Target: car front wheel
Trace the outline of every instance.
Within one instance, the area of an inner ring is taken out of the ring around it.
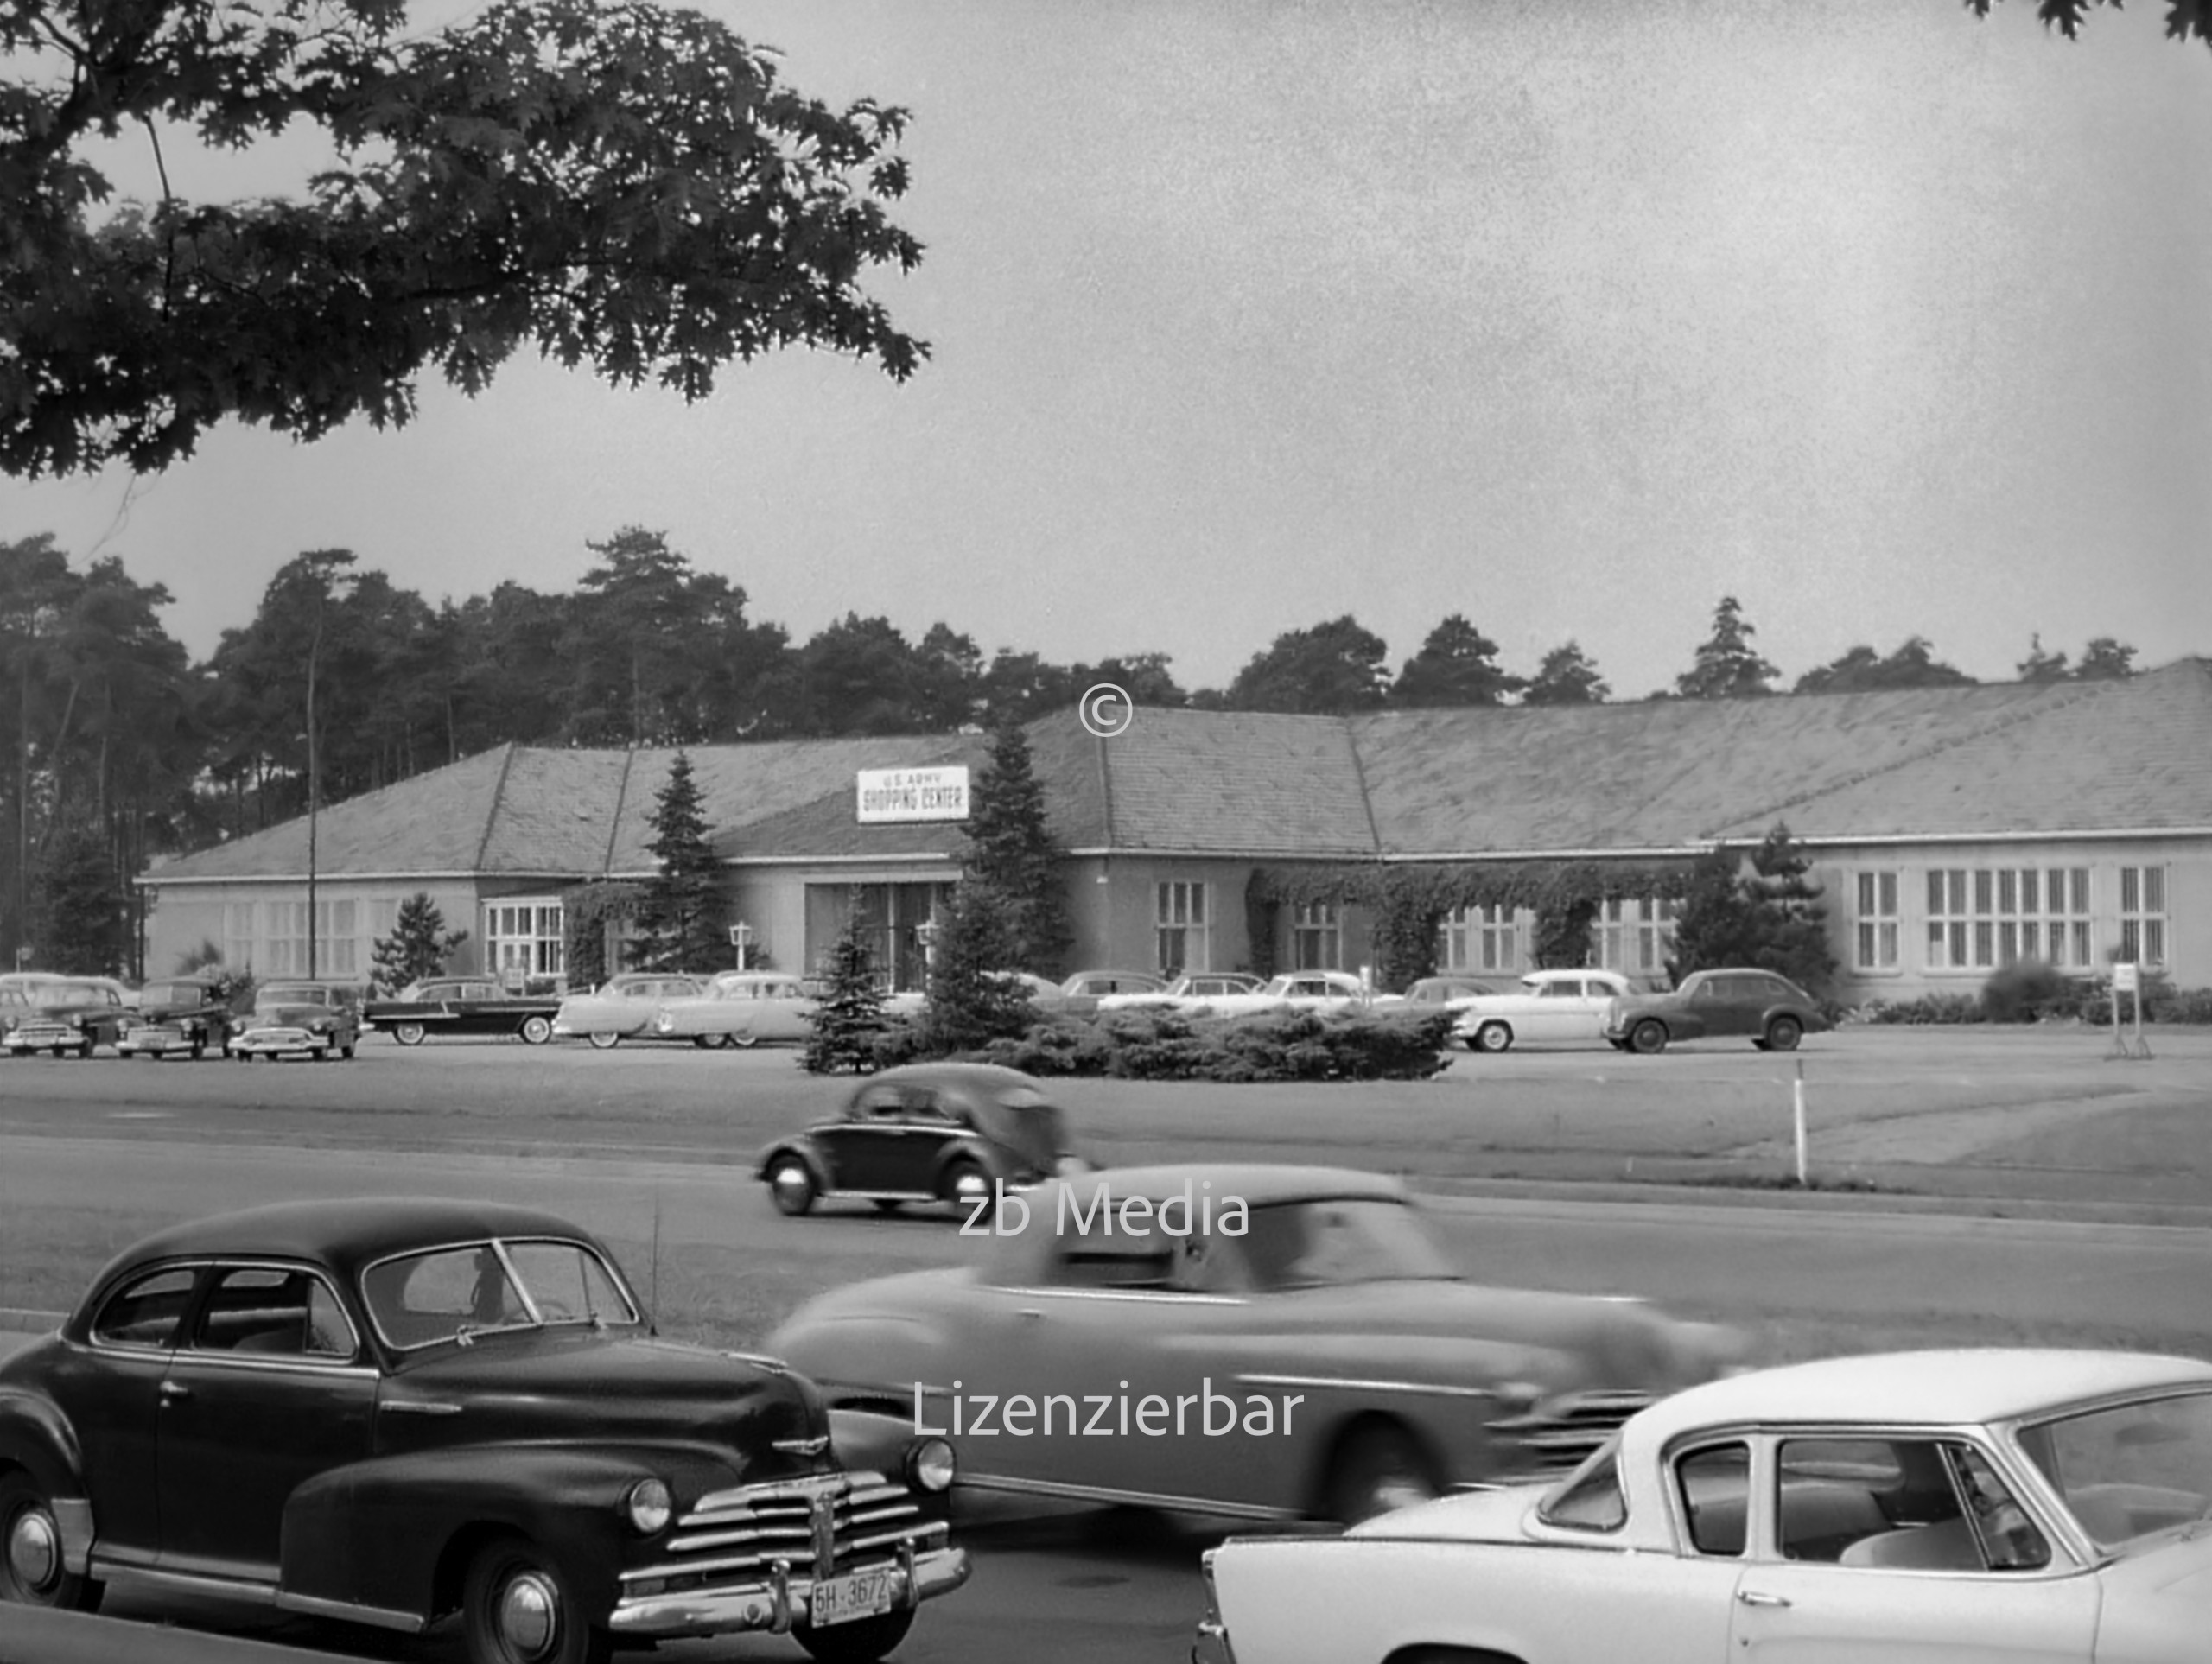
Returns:
[[[1395,1426],[1372,1425],[1355,1432],[1337,1451],[1330,1468],[1325,1503],[1331,1518],[1348,1526],[1436,1497],[1440,1492],[1427,1459],[1410,1435]]]
[[[806,1213],[812,1206],[817,1193],[813,1177],[804,1162],[796,1157],[789,1156],[779,1159],[769,1170],[767,1180],[772,1199],[779,1211],[793,1217]]]
[[[104,1587],[98,1580],[68,1572],[64,1563],[60,1528],[50,1502],[38,1485],[19,1470],[0,1477],[0,1601],[87,1612],[98,1606]]]
[[[618,1032],[594,1031],[588,1035],[589,1045],[595,1049],[612,1049],[619,1045],[622,1037]]]
[[[1500,1021],[1485,1021],[1478,1027],[1471,1039],[1471,1049],[1483,1052],[1497,1053],[1506,1051],[1512,1043],[1512,1032],[1509,1026]]]
[[[422,1045],[426,1038],[425,1026],[416,1022],[401,1022],[392,1028],[393,1038],[400,1045],[411,1047]]]
[[[461,1627],[468,1664],[605,1664],[613,1653],[608,1635],[587,1623],[582,1607],[567,1578],[548,1557],[521,1538],[499,1538],[480,1549],[469,1566],[464,1586]]]
[[[876,1664],[901,1643],[911,1627],[915,1615],[912,1610],[900,1610],[821,1629],[804,1624],[793,1626],[792,1635],[812,1657],[824,1664]]]
[[[1629,1043],[1630,1049],[1640,1054],[1651,1055],[1662,1051],[1668,1044],[1669,1037],[1664,1025],[1656,1020],[1647,1019],[1636,1025],[1630,1033]]]
[[[526,1045],[541,1045],[548,1043],[552,1037],[552,1026],[550,1019],[542,1015],[534,1015],[525,1019],[520,1025],[518,1032],[522,1041]]]
[[[1777,1015],[1770,1021],[1764,1033],[1764,1045],[1767,1050],[1783,1051],[1793,1051],[1797,1047],[1803,1032],[1802,1024],[1796,1018],[1786,1015]]]

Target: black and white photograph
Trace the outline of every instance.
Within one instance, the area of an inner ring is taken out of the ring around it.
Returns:
[[[0,1664],[2202,1664],[2212,1585],[2212,0],[0,0]]]

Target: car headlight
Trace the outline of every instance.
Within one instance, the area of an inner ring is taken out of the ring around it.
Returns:
[[[635,1482],[625,1494],[621,1508],[632,1527],[643,1535],[653,1535],[665,1528],[672,1517],[674,1499],[668,1485],[658,1477],[649,1477]]]
[[[912,1487],[931,1493],[942,1493],[952,1486],[957,1472],[957,1460],[951,1446],[944,1439],[932,1438],[918,1440],[908,1448],[905,1464],[906,1477]]]

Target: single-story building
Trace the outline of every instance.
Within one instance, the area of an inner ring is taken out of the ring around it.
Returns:
[[[2126,956],[2189,986],[2212,986],[2212,661],[2190,657],[2127,679],[1569,707],[1395,710],[1341,718],[1147,708],[1116,738],[1092,736],[1071,710],[1037,720],[1027,730],[1052,834],[1065,851],[1074,965],[1168,969],[1363,966],[1376,959],[1371,911],[1313,879],[1411,866],[1462,874],[1572,861],[1631,874],[1678,869],[1718,842],[1750,845],[1783,822],[1813,861],[1849,998],[1973,988],[1997,966],[2031,958],[2084,972]],[[310,843],[303,818],[150,869],[148,970],[162,973],[204,943],[264,975],[306,972],[311,882],[319,974],[363,980],[404,898],[424,892],[467,940],[454,969],[560,975],[565,892],[582,882],[650,876],[649,818],[674,753],[508,746],[321,810]],[[760,962],[810,969],[857,908],[899,986],[921,977],[925,924],[957,876],[967,841],[960,821],[864,807],[863,774],[988,767],[988,741],[959,734],[704,746],[689,753],[733,902]],[[1496,903],[1461,906],[1440,922],[1439,963],[1450,969],[1506,975],[1530,966],[1530,910]],[[1592,923],[1591,962],[1649,975],[1669,956],[1675,903],[1662,894],[1611,894]]]

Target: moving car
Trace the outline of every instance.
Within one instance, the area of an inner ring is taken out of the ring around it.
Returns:
[[[820,1382],[832,1403],[904,1416],[919,1431],[944,1427],[961,1450],[962,1483],[978,1489],[1266,1519],[1359,1519],[1463,1485],[1572,1465],[1654,1397],[1712,1375],[1737,1355],[1738,1337],[1715,1326],[1674,1321],[1637,1302],[1489,1287],[1462,1279],[1411,1196],[1393,1178],[1337,1169],[1218,1164],[1109,1170],[986,1199],[962,1227],[981,1239],[976,1263],[863,1282],[807,1301],[770,1343]]]
[[[1613,1001],[1603,1030],[1604,1037],[1618,1049],[1646,1054],[1661,1052],[1670,1042],[1735,1036],[1748,1037],[1759,1050],[1794,1051],[1804,1033],[1825,1032],[1834,1026],[1811,995],[1785,977],[1771,971],[1730,969],[1693,971],[1670,993],[1626,995]]]
[[[162,1057],[180,1051],[197,1059],[209,1050],[222,1055],[234,1018],[232,1007],[215,982],[206,977],[191,976],[150,981],[141,989],[136,1018],[127,1021],[116,1046],[119,1055]]]
[[[755,1168],[778,1208],[787,1215],[804,1214],[820,1199],[865,1198],[887,1213],[908,1202],[943,1202],[967,1209],[1000,1188],[1033,1186],[1071,1163],[1085,1166],[1074,1149],[1065,1117],[1035,1079],[1019,1071],[990,1064],[942,1062],[901,1066],[875,1073],[852,1091],[840,1115],[772,1144]]]
[[[1603,1037],[1614,1001],[1634,996],[1637,988],[1625,975],[1605,969],[1539,969],[1522,976],[1516,992],[1484,994],[1452,1002],[1452,1008],[1459,1013],[1452,1032],[1472,1051],[1499,1053],[1515,1044],[1598,1043]]]
[[[649,1030],[656,1038],[690,1038],[706,1045],[751,1047],[765,1041],[804,1041],[810,1032],[812,1014],[820,1004],[797,976],[779,972],[730,971],[712,976],[699,996],[667,999],[652,1019]]]
[[[1113,994],[1100,998],[1096,1007],[1101,1012],[1135,1007],[1208,1004],[1223,998],[1257,992],[1263,985],[1261,978],[1246,973],[1186,973],[1162,988]]]
[[[493,978],[438,978],[412,982],[392,1000],[369,1001],[364,1012],[363,1026],[387,1030],[399,1045],[413,1046],[433,1036],[514,1034],[528,1045],[543,1045],[553,1037],[553,1019],[562,1002],[557,995],[514,994]]]
[[[908,1436],[867,1449],[886,1464],[846,1467],[840,1446],[871,1428],[849,1417],[835,1427],[814,1386],[772,1360],[657,1341],[629,1281],[601,1243],[566,1221],[531,1208],[412,1199],[321,1201],[266,1207],[174,1228],[142,1242],[108,1266],[60,1331],[0,1365],[0,1599],[89,1610],[120,1578],[412,1633],[454,1612],[469,1664],[598,1664],[613,1643],[752,1630],[785,1631],[832,1664],[873,1664],[904,1638],[919,1602],[958,1586],[969,1572],[964,1552],[947,1546],[948,1446]]]
[[[2194,1664],[2212,1633],[2212,1366],[2200,1360],[2107,1352],[1993,1349],[1843,1358],[1760,1371],[1688,1390],[1637,1415],[1573,1476],[1556,1484],[1446,1500],[1375,1521],[1335,1540],[1232,1540],[1205,1558],[1211,1603],[1192,1658],[1218,1664],[1381,1664],[1383,1660],[1523,1661],[1527,1664],[1894,1660],[2034,1660],[2075,1664]]]
[[[225,1047],[227,1055],[240,1061],[298,1055],[315,1059],[353,1057],[359,1033],[360,990],[352,985],[318,981],[275,981],[258,985]]]
[[[97,1047],[115,1045],[131,1014],[120,984],[105,978],[28,975],[17,984],[25,1001],[0,1039],[0,1046],[16,1055],[46,1050],[57,1058],[73,1052],[80,1058],[89,1057]]]
[[[645,1035],[660,1007],[666,1001],[696,1000],[706,991],[703,979],[683,975],[632,971],[614,975],[590,994],[572,994],[558,1003],[551,1027],[554,1035],[586,1038],[595,1049],[610,1049],[625,1038]],[[702,1037],[690,1037],[699,1045],[710,1044]]]

